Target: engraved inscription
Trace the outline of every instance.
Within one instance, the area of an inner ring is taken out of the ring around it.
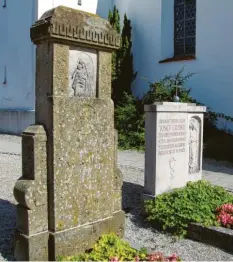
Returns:
[[[169,162],[170,172],[170,176],[172,180],[175,178],[175,171],[176,159],[173,157],[172,157]]]
[[[186,140],[186,119],[160,119],[158,129],[158,154],[161,156],[168,155],[176,153],[183,153],[185,152]]]
[[[95,97],[96,95],[96,76],[97,58],[97,54],[93,51],[92,51],[81,49],[77,50],[70,50],[70,54],[69,59],[70,59],[69,66],[69,80],[70,84],[69,91],[71,96],[84,97]]]
[[[201,126],[201,122],[200,118],[196,117],[192,117],[189,124],[189,174],[192,174],[200,171],[200,144]]]

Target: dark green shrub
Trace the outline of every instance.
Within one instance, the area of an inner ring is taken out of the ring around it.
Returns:
[[[125,92],[120,102],[116,107],[115,112],[115,120],[116,128],[118,131],[119,137],[118,142],[121,149],[130,149],[145,150],[145,124],[144,109],[144,105],[162,101],[172,101],[176,91],[174,85],[178,85],[181,86],[178,93],[180,97],[182,102],[193,102],[189,95],[190,89],[185,88],[185,84],[188,80],[188,79],[194,75],[192,74],[183,75],[184,67],[177,73],[178,74],[165,76],[163,79],[158,82],[154,83],[149,83],[150,88],[143,98],[139,99],[134,97],[132,93],[130,94]]]
[[[185,236],[187,232],[187,228],[190,222],[202,223],[206,225],[218,225],[216,218],[216,208],[226,203],[233,203],[233,195],[229,193],[222,187],[212,185],[206,181],[200,181],[196,182],[189,182],[185,188],[179,189],[159,195],[155,200],[145,201],[145,209],[148,216],[148,220],[153,222],[155,226],[165,231],[181,236]]]
[[[185,85],[190,78],[195,74],[193,73],[189,73],[185,75],[184,74],[184,67],[177,73],[173,75],[167,75],[162,79],[158,82],[152,83],[149,82],[149,90],[144,96],[142,100],[144,105],[145,104],[151,104],[155,102],[173,102],[173,99],[176,93],[176,86],[178,86],[181,88],[178,88],[177,93],[180,98],[180,102],[194,102],[194,101],[190,95],[191,90],[185,87]]]
[[[132,32],[131,21],[128,19],[126,14],[124,15],[123,26],[122,31],[120,24],[120,15],[118,9],[114,5],[113,11],[109,11],[108,19],[113,28],[117,31],[117,33],[121,34],[121,45],[120,49],[113,53],[112,58],[112,98],[116,106],[117,105],[123,102],[124,93],[131,94],[131,86],[137,75],[134,71],[133,65],[132,42],[131,37],[132,39]]]
[[[144,121],[144,114],[141,114],[137,108],[137,99],[132,95],[126,94],[125,92],[121,103],[116,107],[115,111],[115,115],[116,121],[115,120],[116,127],[119,135],[118,139],[119,147],[123,149],[132,149],[143,150],[144,148],[145,140],[144,136],[145,132]]]

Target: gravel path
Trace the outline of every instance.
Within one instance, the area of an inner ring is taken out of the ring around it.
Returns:
[[[150,227],[151,226],[140,219],[140,212],[141,194],[143,187],[143,172],[141,169],[137,169],[124,166],[120,166],[124,176],[123,195],[123,208],[127,211],[126,218],[126,227],[125,238],[132,243],[135,243],[136,246],[145,247],[154,251],[164,252],[167,256],[173,253],[176,253],[181,256],[183,260],[190,261],[233,261],[233,255],[216,248],[200,243],[185,239],[185,240],[176,241],[173,237],[163,234]],[[0,261],[4,260],[13,261],[13,233],[15,225],[15,201],[12,193],[15,182],[21,175],[21,156],[4,154],[0,154],[0,179],[1,183],[0,198]],[[3,140],[16,143],[20,143],[21,141],[20,137],[0,135],[0,140]]]
[[[150,227],[150,225],[141,220],[140,215],[140,211],[141,195],[143,188],[143,172],[141,169],[129,168],[131,167],[120,166],[120,168],[123,173],[124,178],[123,193],[123,207],[130,213],[127,213],[125,238],[130,242],[135,244],[136,247],[145,247],[149,250],[162,252],[166,255],[170,255],[174,253],[178,254],[182,259],[184,261],[233,261],[233,255],[214,247],[187,239],[179,240],[177,241],[171,236],[163,234]]]
[[[17,136],[2,134],[0,134],[0,140],[11,142],[13,142],[19,144],[21,143],[21,136]]]
[[[16,181],[21,175],[21,157],[13,155],[0,154],[0,179],[1,183],[0,196],[0,261],[5,260],[13,260],[13,235],[15,224],[15,214],[16,216],[15,207],[16,203],[14,199],[13,192],[14,185]]]

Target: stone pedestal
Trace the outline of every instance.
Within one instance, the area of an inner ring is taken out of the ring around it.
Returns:
[[[111,27],[107,21],[91,14],[61,6],[45,13],[40,20],[31,27],[31,39],[37,46],[36,83],[36,124],[45,129],[47,142],[47,149],[41,150],[41,154],[45,154],[47,163],[43,170],[46,174],[46,178],[43,182],[46,189],[39,199],[48,206],[45,213],[39,212],[40,207],[36,207],[32,220],[31,216],[25,223],[26,230],[32,224],[35,229],[46,234],[43,241],[38,241],[34,247],[34,235],[17,227],[16,241],[21,248],[16,250],[16,259],[24,257],[24,260],[55,260],[59,255],[66,256],[81,252],[92,247],[95,242],[103,233],[116,232],[119,236],[123,236],[124,228],[124,214],[121,208],[121,198],[122,178],[117,166],[116,154],[117,146],[117,135],[114,129],[114,106],[111,97],[111,52],[119,48],[120,38]],[[27,207],[31,213],[31,207],[26,205],[19,199],[19,195],[25,195],[25,188],[19,189],[20,181],[15,185],[15,194],[20,206]],[[29,189],[32,183],[36,183],[36,177],[28,177],[23,173],[24,182]],[[46,227],[42,230],[39,225],[41,217],[46,221]],[[32,156],[23,163],[24,168],[30,160],[35,161],[35,156]],[[18,222],[22,219],[22,213],[18,212]],[[37,201],[39,191],[35,192],[35,201]],[[27,241],[21,238],[25,236]],[[34,169],[38,168],[34,164]],[[33,195],[28,194],[29,198]],[[28,250],[32,250],[31,254]]]
[[[144,188],[145,194],[145,199],[147,199],[176,188],[184,187],[188,181],[196,181],[202,179],[202,161],[203,139],[203,116],[206,111],[205,107],[194,104],[163,102],[145,106],[146,122],[146,141],[145,164],[145,184]]]

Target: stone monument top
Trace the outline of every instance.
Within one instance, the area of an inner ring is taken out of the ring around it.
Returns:
[[[49,39],[50,41],[59,39],[59,42],[64,39],[67,45],[67,41],[74,44],[77,43],[81,45],[89,46],[107,49],[118,49],[120,46],[120,37],[112,27],[108,21],[96,15],[63,6],[59,6],[44,13],[40,19],[31,27],[31,40],[35,43]]]

